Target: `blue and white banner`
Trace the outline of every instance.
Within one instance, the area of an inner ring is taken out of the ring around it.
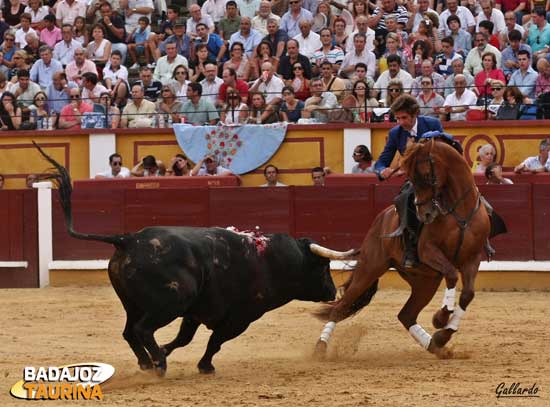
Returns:
[[[287,123],[276,123],[265,125],[219,126],[193,126],[186,124],[174,124],[173,127],[178,144],[183,151],[192,161],[197,162],[204,158],[206,154],[214,154],[218,157],[220,165],[239,175],[252,171],[267,162],[276,152],[282,143],[286,135]]]

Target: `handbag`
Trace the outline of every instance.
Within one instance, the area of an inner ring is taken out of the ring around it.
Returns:
[[[502,106],[498,109],[497,114],[495,118],[497,120],[517,120],[519,116],[520,112],[520,106],[516,104],[517,105],[510,105],[506,103],[507,104],[500,105]]]

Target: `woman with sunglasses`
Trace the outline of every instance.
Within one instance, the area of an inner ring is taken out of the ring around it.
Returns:
[[[294,89],[296,97],[301,100],[304,101],[311,96],[310,87],[310,80],[304,76],[305,71],[303,67],[300,63],[295,63],[292,68],[294,79],[291,80],[289,85]]]
[[[301,117],[301,113],[305,105],[303,101],[296,98],[295,92],[293,88],[289,86],[285,86],[282,90],[283,102],[280,108],[281,120],[287,122],[296,123]]]
[[[237,89],[229,87],[228,86],[226,94],[226,100],[223,108],[221,112],[221,122],[228,125],[233,124],[241,124],[247,122],[248,114],[248,106],[241,101],[241,97]]]
[[[12,83],[17,83],[17,73],[21,70],[26,70],[30,72],[31,65],[27,63],[28,58],[28,54],[23,50],[17,50],[14,54],[12,58],[13,66],[8,75]]]
[[[488,118],[493,119],[496,117],[497,112],[500,107],[505,101],[504,95],[506,87],[504,82],[500,80],[492,80],[490,84],[492,93],[492,98],[491,102],[487,107],[488,114]]]
[[[3,51],[4,60],[3,64],[9,68],[13,68],[14,64],[13,57],[16,50],[15,43],[15,29],[8,29],[4,34],[4,40],[0,46],[0,51]]]
[[[172,159],[171,164],[166,170],[166,176],[191,176],[191,171],[194,166],[192,162],[183,154],[176,154]]]
[[[0,130],[16,130],[20,128],[21,122],[21,118],[22,114],[20,108],[16,106],[16,98],[12,93],[8,92],[4,92],[0,99]]]
[[[383,102],[384,107],[390,107],[397,98],[403,94],[403,85],[401,81],[397,79],[392,79],[388,84],[386,98]]]
[[[50,118],[48,105],[47,104],[47,96],[45,92],[39,91],[33,98],[33,104],[29,105],[30,115],[30,122],[36,124],[36,129],[41,130],[49,130],[49,118]]]
[[[191,72],[189,79],[193,82],[198,82],[202,81],[205,77],[205,68],[207,64],[212,64],[217,65],[215,60],[210,59],[207,44],[201,43],[195,47],[195,59],[189,62],[189,68]]]
[[[112,103],[112,98],[110,92],[101,92],[99,99],[99,103],[103,108],[105,110],[107,119],[106,128],[114,129],[119,128],[120,120],[120,109]]]
[[[189,70],[185,66],[180,64],[174,69],[173,73],[172,78],[176,86],[176,90],[175,95],[178,101],[182,103],[182,106],[187,100],[187,90],[188,84],[192,81],[188,80],[189,74]]]
[[[237,79],[248,81],[250,76],[249,72],[250,70],[249,61],[244,51],[244,45],[240,42],[235,42],[231,45],[230,52],[230,56],[229,60],[224,63],[223,69],[232,68],[236,71],[237,75]]]
[[[261,65],[265,62],[270,62],[273,67],[273,71],[276,73],[279,61],[274,55],[270,42],[264,39],[256,48],[256,52],[249,62],[250,66],[249,75],[249,80],[254,80],[258,78],[261,72]]]
[[[374,164],[372,156],[367,146],[365,145],[359,145],[355,147],[353,154],[353,159],[356,163],[352,168],[351,174],[363,174],[374,173]]]
[[[166,127],[170,121],[179,123],[180,119],[179,113],[183,107],[183,102],[177,98],[177,93],[180,87],[178,82],[173,81],[162,86],[161,93],[161,97],[156,102],[156,112],[161,115]],[[158,127],[161,127],[160,123]]]
[[[353,86],[352,95],[355,99],[355,106],[352,110],[354,114],[355,122],[364,123],[368,121],[368,113],[372,113],[372,109],[379,105],[376,99],[370,96],[370,90],[367,82],[363,80],[357,80]]]

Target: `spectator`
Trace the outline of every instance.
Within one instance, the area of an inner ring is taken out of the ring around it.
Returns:
[[[519,173],[526,172],[537,173],[541,172],[550,171],[550,161],[549,157],[550,149],[550,139],[545,139],[540,141],[539,148],[539,154],[536,156],[532,156],[525,159],[522,163],[518,165],[514,168],[514,172]]]
[[[179,65],[183,65],[188,68],[188,61],[184,56],[177,54],[176,42],[175,41],[166,43],[166,55],[158,59],[157,64],[155,68],[153,76],[154,80],[158,80],[164,84],[171,80],[175,67]]]
[[[154,103],[148,100],[144,99],[144,88],[138,84],[132,85],[131,92],[132,100],[124,107],[121,117],[121,128],[134,128],[151,127],[152,122],[152,118],[155,113],[156,107]]]
[[[86,17],[86,2],[82,0],[62,0],[57,3],[56,8],[56,16],[57,24],[60,28],[64,24],[74,24],[75,17]]]
[[[458,6],[458,0],[447,0],[447,9],[443,11],[440,15],[439,19],[441,23],[440,29],[443,35],[446,36],[451,35],[451,29],[448,25],[448,18],[454,15],[459,18],[460,22],[460,26],[465,30],[471,34],[473,34],[475,29],[476,23],[471,11],[467,8],[463,6]]]
[[[404,6],[400,5],[399,6],[395,0],[382,0],[379,6],[376,7],[368,21],[369,27],[375,30],[386,30],[385,18],[389,15],[396,15],[398,24],[401,24],[404,28],[407,24],[409,19],[407,10]],[[447,5],[449,2],[454,0],[447,0]]]
[[[161,99],[156,102],[156,111],[164,116],[164,122],[165,124],[169,122],[169,116],[172,122],[176,123],[180,121],[179,113],[182,109],[184,103],[176,98],[178,87],[174,82],[170,82],[170,83],[163,85],[161,93]]]
[[[207,154],[203,159],[199,160],[191,172],[191,176],[227,176],[234,175],[232,171],[219,165],[219,160],[217,156],[213,154]]]
[[[203,16],[200,6],[196,4],[191,4],[189,7],[189,12],[191,17],[187,20],[186,30],[187,36],[188,34],[193,41],[197,36],[196,28],[197,24],[201,23],[205,24],[208,28],[209,32],[214,32],[214,23],[210,15],[207,14]]]
[[[30,79],[34,82],[38,83],[41,88],[45,89],[51,84],[52,80],[53,74],[59,71],[63,70],[62,64],[57,60],[52,58],[52,50],[49,46],[45,45],[40,48],[40,57],[41,59],[34,63],[30,71]]]
[[[388,33],[385,39],[386,45],[385,51],[379,61],[380,71],[386,70],[384,63],[388,56],[393,55],[398,55],[401,59],[401,68],[407,71],[408,67],[408,58],[407,54],[400,49],[400,43],[398,35],[394,33]],[[410,74],[414,76],[414,71]],[[417,52],[416,51],[413,47],[413,52]]]
[[[320,48],[322,45],[319,34],[311,31],[312,21],[308,20],[301,20],[299,24],[300,33],[293,37],[298,43],[300,51],[304,55],[309,59],[311,59],[316,50]]]
[[[354,115],[354,121],[357,123],[365,123],[368,121],[370,121],[368,115],[372,115],[372,109],[379,106],[378,101],[374,98],[370,97],[370,90],[371,86],[363,79],[358,79],[353,85],[352,95],[355,99],[355,108],[353,109]]]
[[[269,124],[274,123],[280,121],[277,112],[272,105],[268,104],[265,97],[263,93],[255,92],[257,93],[251,93],[251,105],[249,111],[248,123],[259,124]]]
[[[485,34],[488,36],[488,43],[493,46],[500,50],[501,48],[498,36],[494,34],[493,35],[494,26],[492,22],[485,20],[486,21],[481,21],[479,24],[479,30],[478,32]]]
[[[128,74],[127,68],[121,64],[122,60],[122,56],[120,50],[113,50],[111,54],[110,62],[108,63],[103,71],[103,78],[105,86],[114,100],[115,105],[120,106],[125,106],[129,95]]]
[[[299,63],[295,63],[292,68],[292,70],[295,78],[291,81],[287,81],[288,85],[286,86],[291,86],[295,90],[297,99],[304,101],[311,96],[310,89],[310,80],[304,77],[304,70],[303,66]]]
[[[195,55],[195,59],[190,62],[189,66],[192,71],[192,76],[191,74],[190,80],[194,82],[198,82],[205,78],[204,73],[206,64],[216,64],[215,59],[210,59],[209,56],[207,45],[203,43],[201,43],[196,46]],[[197,30],[201,30],[201,26],[199,26]]]
[[[269,164],[264,168],[264,176],[267,182],[264,184],[260,185],[260,187],[286,187],[287,185],[279,181],[278,182],[279,170],[275,165]]]
[[[34,96],[33,103],[29,106],[30,114],[30,123],[35,124],[37,130],[48,129],[49,125],[48,121],[50,117],[47,96],[45,92],[41,91]]]
[[[274,55],[272,50],[271,45],[268,41],[262,40],[256,49],[255,54],[249,63],[249,79],[258,79],[261,75],[261,65],[266,62],[271,63],[275,72],[278,66],[279,60]]]
[[[273,18],[269,18],[267,24],[267,34],[262,41],[267,41],[269,42],[274,53],[275,57],[280,59],[286,52],[286,44],[289,38],[286,32],[279,28],[279,21]]]
[[[99,102],[99,98],[101,94],[105,92],[109,93],[108,89],[99,83],[98,77],[95,73],[87,72],[82,75],[82,91],[81,96],[84,101],[91,104]]]
[[[214,126],[219,120],[219,115],[214,105],[206,98],[202,98],[202,87],[199,83],[191,82],[187,88],[187,96],[189,100],[184,104],[180,112],[181,116],[185,117],[186,122],[195,125],[201,125],[208,123]]]
[[[223,84],[223,80],[217,76],[217,68],[215,64],[207,64],[204,69],[204,73],[205,77],[200,83],[203,89],[203,97],[207,98],[211,103],[215,105],[217,101],[217,97],[219,93],[220,86]]]
[[[531,48],[535,62],[539,58],[545,57],[548,52],[548,48],[550,47],[550,26],[546,19],[546,11],[542,8],[536,8],[532,13],[532,23],[529,28],[526,41]]]
[[[40,180],[38,175],[36,174],[31,174],[27,175],[25,183],[27,188],[33,189],[33,184],[39,182]]]
[[[472,46],[472,37],[470,33],[466,30],[461,27],[461,21],[457,16],[451,15],[447,20],[447,24],[448,28],[447,32],[449,32],[448,36],[453,37],[454,45],[454,50],[465,58],[471,50]]]
[[[138,26],[138,22],[141,17],[147,17],[150,22],[151,20],[152,13],[154,9],[153,0],[120,0],[120,11],[124,10],[125,29],[127,33],[132,32]]]
[[[399,97],[404,94],[403,85],[401,81],[397,79],[392,79],[388,84],[386,95],[385,99],[381,101],[384,107],[390,107],[397,99]],[[396,120],[392,117],[392,113],[390,111],[390,121],[394,121]]]
[[[46,90],[46,94],[49,101],[49,107],[51,112],[55,112],[58,116],[61,112],[62,108],[68,104],[70,100],[70,90],[78,87],[78,85],[72,81],[68,81],[65,72],[61,71],[54,73],[52,78],[52,82]]]
[[[140,65],[138,59],[138,55],[144,55],[145,61],[151,67],[152,57],[152,47],[152,34],[149,19],[143,16],[138,19],[138,26],[128,34],[128,52],[134,64],[129,69],[139,69]]]
[[[183,154],[176,154],[172,159],[171,164],[166,170],[166,176],[191,176],[191,170],[193,167],[191,161]]]
[[[0,51],[2,51],[3,55],[3,64],[7,66],[8,68],[12,68],[14,64],[12,58],[17,49],[15,46],[15,31],[11,29],[4,34],[4,39],[0,47]]]
[[[470,51],[466,57],[465,66],[466,71],[467,71],[475,76],[478,73],[483,70],[482,58],[485,54],[489,52],[494,54],[496,59],[496,63],[495,68],[500,68],[501,64],[501,54],[499,50],[495,47],[487,43],[488,39],[488,35],[481,33],[475,33],[475,41],[477,42],[477,46]]]
[[[32,65],[27,62],[28,58],[28,54],[23,50],[17,50],[13,55],[12,59],[13,63],[13,67],[8,72],[9,79],[13,82],[17,81],[18,72],[21,70],[25,70],[30,72]]]
[[[452,62],[457,59],[462,59],[462,56],[454,51],[454,42],[453,37],[449,36],[441,39],[441,52],[435,55],[434,67],[437,73],[441,75],[446,79],[449,74],[450,76],[453,72],[452,66]]]
[[[43,20],[45,16],[49,14],[49,7],[42,5],[42,0],[29,0],[28,5],[25,9],[24,12],[29,14],[31,17],[31,27],[35,30],[41,30],[43,27]]]
[[[12,27],[19,26],[20,22],[20,18],[23,13],[25,9],[25,5],[19,0],[9,0],[4,2],[4,6],[2,10],[2,17],[5,22]]]
[[[41,90],[39,85],[31,81],[29,72],[25,70],[20,70],[18,73],[17,82],[12,88],[14,95],[17,100],[17,105],[27,107],[31,105],[35,95]]]
[[[454,76],[454,87],[455,91],[445,98],[444,109],[445,114],[442,115],[441,120],[445,120],[446,114],[450,113],[450,121],[462,121],[466,120],[466,113],[470,106],[475,106],[477,101],[477,97],[475,93],[466,88],[467,84],[466,79],[463,75],[459,74]]]
[[[509,86],[505,88],[504,97],[504,101],[501,106],[498,110],[495,118],[498,120],[516,120],[520,117],[523,104],[524,97],[520,90],[515,86]]]
[[[511,76],[508,85],[511,86],[517,86],[524,96],[525,97],[531,100],[526,103],[531,103],[535,98],[535,87],[538,76],[538,74],[531,66],[531,60],[529,51],[525,50],[519,50],[518,55],[519,69],[514,72]]]
[[[497,80],[506,81],[503,71],[496,68],[496,56],[491,52],[487,52],[482,55],[482,63],[483,69],[476,74],[474,80],[476,87],[476,93],[481,97],[490,96],[492,95],[491,86],[491,80]]]
[[[302,7],[302,0],[289,0],[289,10],[282,16],[280,24],[280,29],[286,32],[291,39],[300,34],[299,25],[300,21],[305,20],[309,21],[313,20],[313,16],[310,11]]]
[[[320,35],[321,47],[314,52],[311,59],[313,74],[318,76],[320,73],[321,63],[327,61],[332,64],[333,72],[336,76],[337,75],[345,56],[344,51],[340,48],[332,44],[332,34],[330,29],[325,27],[321,29],[319,33]]]
[[[26,53],[26,57],[25,61],[29,63],[35,63],[39,58],[39,50],[42,45],[46,45],[40,42],[37,34],[32,33],[28,33],[25,38],[27,43],[23,50],[16,51],[16,53],[19,51],[23,51]],[[15,52],[14,55],[15,57]]]
[[[528,44],[521,43],[522,35],[518,30],[512,30],[508,35],[509,44],[502,52],[502,63],[503,71],[507,79],[509,79],[513,73],[519,69],[518,55],[519,51],[528,51],[530,56],[531,49]]]
[[[197,35],[195,39],[195,46],[201,44],[206,45],[208,54],[208,58],[214,63],[223,62],[226,50],[226,46],[224,42],[220,36],[214,33],[210,33],[206,25],[202,23],[196,25]]]
[[[85,18],[80,16],[76,18],[73,27],[73,38],[77,41],[81,43],[82,47],[86,47],[89,41],[89,36],[88,29]]]
[[[207,15],[211,16],[212,20],[217,28],[225,13],[225,4],[226,0],[206,0],[203,4],[201,8],[201,13]]]
[[[241,18],[238,14],[237,3],[233,0],[228,0],[225,5],[226,11],[226,15],[220,21],[218,27],[219,34],[224,41],[228,42],[231,36],[240,29],[240,18]]]
[[[140,75],[139,73],[140,80],[135,83],[141,85],[144,90],[145,94],[145,99],[150,101],[155,102],[161,93],[162,84],[159,80],[154,80],[152,70],[150,67],[143,66],[140,70]]]
[[[70,62],[65,68],[65,72],[69,80],[73,81],[79,85],[82,83],[83,74],[88,72],[91,73],[98,74],[96,66],[92,61],[86,58],[84,49],[80,47],[74,50],[74,61]]]
[[[92,41],[89,42],[87,46],[87,58],[91,60],[97,67],[104,68],[110,58],[112,48],[112,44],[105,37],[106,32],[104,27],[100,24],[95,24],[92,29]]]
[[[7,80],[6,76],[4,72],[0,71],[0,96],[5,92],[10,90],[11,88],[11,83],[7,81]]]
[[[346,21],[341,17],[337,17],[334,22],[333,27],[334,25],[334,29],[333,40],[334,44],[344,50],[347,50],[347,45],[349,41],[350,36],[348,34],[346,30],[347,26]]]
[[[478,14],[476,18],[477,24],[477,29],[479,32],[479,26],[480,22],[485,21],[491,21],[494,25],[494,31],[496,34],[500,34],[505,31],[506,27],[504,16],[501,10],[497,8],[493,7],[493,3],[492,0],[481,0],[480,4],[482,12]]]
[[[311,66],[309,59],[299,52],[299,43],[293,39],[287,40],[287,55],[282,55],[278,68],[278,75],[283,78],[287,84],[294,79],[294,73],[293,68],[298,62],[304,70],[303,72],[306,79],[311,79],[312,75]]]
[[[186,34],[185,29],[185,21],[182,17],[174,22],[174,34],[170,36],[160,43],[154,54],[155,56],[155,60],[158,60],[161,56],[166,54],[166,44],[170,43],[175,41],[176,45],[177,53],[183,56],[189,61],[191,54],[191,50],[192,44],[191,37]]]
[[[285,86],[282,91],[283,101],[281,105],[280,112],[282,121],[287,122],[296,123],[301,117],[301,112],[304,107],[304,102],[296,98],[295,90],[290,86]]]
[[[514,13],[516,19],[518,23],[521,23],[522,17],[528,6],[526,0],[496,0],[496,8],[500,9],[504,13],[510,12]]]
[[[180,10],[179,6],[175,4],[171,4],[167,6],[166,15],[166,19],[161,22],[158,33],[155,37],[155,45],[158,47],[159,44],[170,36],[175,35],[174,27],[177,22],[181,22],[183,25],[183,31],[185,28],[185,21],[179,18]]]
[[[509,45],[509,35],[514,29],[520,32],[522,39],[525,33],[525,29],[520,25],[516,23],[516,17],[513,11],[508,11],[504,13],[505,27],[504,31],[501,33],[500,38],[501,47],[503,48],[507,45]]]
[[[226,101],[221,112],[221,116],[220,120],[223,124],[227,125],[236,124],[242,124],[247,122],[248,118],[248,106],[244,103],[242,101],[238,91],[232,88],[228,88],[226,94]]]
[[[387,58],[388,70],[383,72],[379,77],[375,84],[375,91],[380,91],[380,95],[379,99],[385,99],[386,97],[388,85],[390,81],[395,79],[400,80],[402,84],[404,89],[410,91],[412,86],[413,80],[412,76],[407,72],[401,69],[401,58],[397,55],[391,55]]]
[[[506,185],[513,184],[512,180],[509,179],[502,176],[502,168],[499,164],[495,163],[490,163],[487,167],[485,171],[485,176],[487,180],[487,184]]]
[[[432,80],[433,90],[438,93],[443,94],[444,90],[444,77],[440,74],[434,71],[434,67],[429,60],[424,60],[421,65],[421,76],[417,77],[413,82],[413,85],[411,93],[415,97],[419,95],[422,89],[421,80],[425,77],[430,77]]]
[[[550,92],[550,63],[545,59],[539,59],[537,62],[537,67],[538,75],[535,86],[536,91],[535,92],[537,98],[546,93]]]
[[[375,32],[369,27],[368,18],[365,16],[359,16],[356,20],[356,25],[357,29],[348,36],[352,39],[354,39],[356,34],[363,34],[365,37],[365,45],[362,47],[368,51],[374,51],[374,46]],[[355,41],[346,41],[346,46],[345,50],[347,54],[352,53],[355,49]]]
[[[240,23],[240,30],[230,36],[230,46],[236,42],[240,42],[244,46],[244,51],[248,58],[252,57],[256,47],[258,46],[262,39],[262,35],[257,31],[251,28],[251,22],[250,18],[241,16]]]
[[[166,173],[166,168],[163,162],[157,159],[152,155],[148,155],[143,158],[131,171],[131,175],[137,177],[153,177],[164,176]]]
[[[425,15],[428,13],[437,13],[436,11],[430,8],[430,0],[417,0],[416,4],[417,7],[413,9],[413,15],[408,19],[407,26],[408,31],[413,33],[418,31],[421,22],[425,20]]]
[[[434,91],[433,79],[429,76],[425,76],[420,78],[420,82],[421,92],[417,97],[417,101],[419,105],[420,109],[420,114],[426,116],[437,118],[439,118],[439,111],[440,107],[444,105],[444,100],[442,96]]]
[[[340,103],[345,95],[346,91],[346,84],[343,79],[336,77],[333,73],[333,69],[332,64],[328,61],[324,61],[321,65],[321,77],[323,84],[323,90],[325,91],[332,92],[336,96],[339,103]]]
[[[283,81],[275,75],[274,68],[271,62],[264,62],[261,66],[262,71],[260,77],[254,82],[250,88],[250,92],[260,92],[266,95],[266,100],[269,105],[278,105],[281,101],[281,94],[282,90],[285,85]]]
[[[20,128],[21,122],[21,118],[22,114],[20,108],[16,106],[15,97],[12,93],[8,92],[4,92],[0,98],[0,130],[16,130]]]
[[[478,152],[478,156],[472,167],[472,172],[478,174],[484,174],[486,170],[491,163],[495,162],[496,155],[496,151],[494,147],[490,144],[485,144],[479,148]]]
[[[15,46],[18,48],[23,48],[27,45],[25,38],[27,33],[31,32],[36,34],[35,30],[31,28],[31,16],[27,13],[23,13],[21,16],[21,22],[20,27],[15,33]]]
[[[224,63],[223,68],[224,70],[230,68],[234,69],[236,71],[238,79],[244,80],[245,81],[249,79],[249,71],[251,70],[248,58],[244,53],[244,47],[240,42],[236,42],[231,45],[230,50],[230,58]]]
[[[362,63],[367,66],[367,77],[374,78],[376,70],[376,59],[373,53],[365,48],[366,40],[365,34],[360,33],[356,33],[353,39],[354,46],[352,51],[348,52],[345,56],[341,65],[339,73],[342,76],[349,76],[354,71],[357,64]],[[399,62],[401,65],[401,58]]]
[[[431,63],[432,65],[433,61],[432,48],[428,43],[423,40],[418,40],[413,43],[412,50],[413,59],[412,55],[407,61],[407,68],[413,77],[417,79],[418,77],[422,76],[422,63],[426,61]],[[400,53],[396,52],[397,55],[401,55]]]
[[[106,128],[115,129],[119,128],[120,122],[120,112],[119,108],[112,103],[112,98],[110,92],[104,92],[100,94],[99,103],[98,103],[101,107],[104,112],[106,119],[107,119],[105,124]]]
[[[455,59],[451,64],[451,65],[453,71],[452,75],[447,76],[444,85],[445,90],[444,95],[446,97],[451,94],[454,90],[454,80],[455,76],[460,74],[464,76],[466,80],[468,89],[473,86],[474,80],[473,76],[469,73],[464,70],[464,62],[460,59]]]
[[[103,1],[100,6],[101,17],[97,23],[103,27],[105,33],[105,37],[111,44],[112,50],[120,52],[122,64],[126,61],[127,49],[125,25],[123,19],[117,14],[113,14],[113,7],[108,1]]]
[[[130,170],[122,165],[122,157],[119,153],[114,153],[109,156],[109,163],[110,169],[106,171],[96,174],[95,179],[118,178],[127,178],[131,176]]]
[[[322,121],[327,122],[328,120],[328,111],[336,107],[337,105],[337,100],[335,95],[330,92],[323,92],[323,82],[319,77],[311,80],[310,87],[311,85],[311,92],[312,96],[305,101],[305,105],[302,113],[302,117],[307,118],[314,117]]]
[[[218,101],[218,105],[222,106],[226,98],[226,92],[228,87],[235,89],[239,92],[243,103],[246,103],[248,98],[248,85],[243,81],[237,78],[237,74],[233,68],[227,68],[223,70],[222,79],[224,83],[220,86],[219,90]]]
[[[367,146],[363,145],[359,145],[355,147],[353,154],[353,158],[356,163],[352,168],[351,174],[367,174],[374,173],[374,165],[372,156]]]
[[[72,26],[69,24],[64,24],[61,31],[62,35],[62,41],[55,44],[53,51],[53,58],[58,61],[62,64],[63,68],[67,65],[74,60],[74,53],[77,48],[82,47],[82,44],[73,38]]]
[[[314,186],[324,186],[325,184],[325,171],[323,168],[319,167],[315,167],[311,169],[311,174],[313,185]]]
[[[260,0],[237,0],[237,5],[241,15],[241,17],[247,17],[251,19],[253,18],[259,8],[260,4]]]
[[[492,99],[487,107],[489,114],[489,119],[494,119],[497,112],[500,107],[505,101],[504,94],[506,86],[504,81],[498,80],[492,80],[490,84],[492,92]]]
[[[67,129],[71,130],[80,129],[83,115],[88,112],[92,112],[93,110],[92,106],[81,99],[80,90],[81,89],[75,88],[69,90],[69,94],[71,100],[69,104],[62,108],[59,119],[59,123],[58,125],[59,129]]]
[[[49,46],[53,49],[56,43],[62,40],[61,29],[55,25],[55,15],[49,14],[44,17],[44,28],[40,32],[40,42],[44,43]],[[26,38],[27,42],[30,41]]]
[[[280,17],[273,13],[271,6],[271,2],[267,0],[262,0],[259,7],[258,14],[252,18],[252,28],[259,32],[263,36],[268,35],[268,30],[267,26],[270,18],[276,21],[278,26],[280,23]]]

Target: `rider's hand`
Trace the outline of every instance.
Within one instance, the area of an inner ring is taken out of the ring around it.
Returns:
[[[385,179],[387,179],[391,177],[393,172],[393,169],[388,167],[381,171],[381,176]]]

